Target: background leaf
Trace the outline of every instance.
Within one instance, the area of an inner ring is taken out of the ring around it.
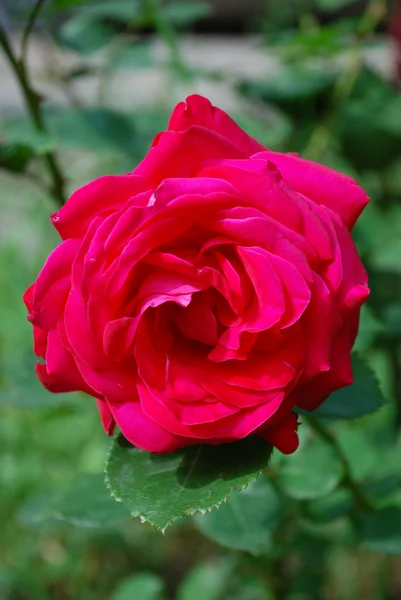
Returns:
[[[165,455],[148,453],[128,444],[121,436],[113,442],[106,466],[107,483],[114,497],[125,504],[130,509],[132,516],[137,517],[164,531],[174,520],[200,512],[209,511],[226,500],[233,491],[241,489],[257,478],[263,469],[267,466],[271,452],[271,446],[261,438],[255,436],[234,443],[212,446],[205,444],[187,447],[181,450]]]
[[[122,581],[111,597],[111,600],[163,600],[164,596],[164,584],[161,578],[151,573],[139,573]]]
[[[261,477],[256,481],[251,483],[245,490],[231,494],[226,503],[222,504],[218,509],[213,511],[209,514],[196,516],[195,522],[200,531],[213,540],[225,546],[249,552],[256,555],[266,552],[270,545],[270,538],[279,520],[280,508],[280,501],[273,487],[267,479]]]
[[[177,600],[219,600],[224,597],[223,594],[226,588],[229,578],[231,578],[232,572],[234,566],[231,561],[226,559],[208,563],[203,563],[195,566],[186,576],[182,582],[178,591]]]
[[[353,353],[353,360],[354,383],[333,393],[329,397],[318,409],[312,412],[316,416],[334,419],[350,419],[364,416],[376,411],[384,405],[385,401],[379,389],[377,381],[372,371],[362,357],[355,353]]]
[[[21,511],[20,518],[23,523],[33,525],[40,522],[55,520],[86,527],[108,527],[127,518],[129,513],[122,505],[115,503],[105,485],[102,475],[89,474],[82,476],[73,482],[62,491],[35,499],[24,506]]]
[[[371,550],[388,554],[401,554],[401,509],[398,507],[389,507],[377,512],[369,514],[359,518],[357,522],[357,531],[362,545]]]
[[[325,11],[335,11],[353,4],[355,3],[355,0],[316,0],[316,4],[319,9]]]
[[[209,17],[213,12],[213,8],[209,2],[202,2],[191,0],[191,2],[177,1],[171,1],[165,6],[163,10],[165,18],[169,20],[173,24],[178,27],[187,27],[191,25],[195,22],[206,17]]]
[[[329,445],[317,438],[312,438],[311,440],[302,445],[294,454],[284,457],[282,461],[281,466],[276,476],[277,483],[282,491],[288,496],[297,500],[302,500],[318,498],[324,496],[330,492],[338,485],[342,478],[343,474],[342,466],[337,456]]]

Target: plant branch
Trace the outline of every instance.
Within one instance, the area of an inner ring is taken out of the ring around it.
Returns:
[[[335,111],[350,94],[353,88],[363,66],[363,55],[358,48],[353,48],[348,64],[338,78],[334,87],[330,110],[317,125],[311,136],[303,153],[304,156],[312,160],[321,160],[323,152],[328,148],[332,135],[332,123]],[[380,22],[385,16],[387,11],[386,0],[371,0],[361,18],[356,29],[355,34],[357,38],[364,37],[373,33]]]
[[[310,425],[315,432],[330,445],[336,454],[342,465],[344,473],[342,483],[351,493],[353,497],[355,505],[359,507],[362,510],[371,512],[374,508],[365,496],[363,492],[353,479],[348,459],[346,455],[338,442],[337,438],[333,435],[331,431],[324,426],[316,417],[308,416],[307,418]]]
[[[47,133],[47,132],[40,105],[40,98],[31,87],[28,72],[23,61],[18,59],[13,49],[8,36],[2,25],[0,23],[0,46],[3,50],[8,60],[20,86],[27,110],[31,120],[36,130],[42,133]],[[58,205],[62,206],[65,201],[64,190],[64,180],[56,158],[53,152],[49,151],[44,153],[42,158],[50,176],[51,182],[50,193]],[[32,28],[34,21],[31,17],[32,24],[30,28]]]
[[[29,38],[37,19],[42,8],[46,0],[37,0],[28,18],[27,24],[24,30],[21,45],[21,55],[20,62],[24,65],[26,65],[26,56]]]

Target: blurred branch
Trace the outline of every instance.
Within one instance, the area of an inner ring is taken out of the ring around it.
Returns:
[[[3,50],[5,54],[20,86],[27,110],[35,129],[43,133],[47,132],[41,109],[41,98],[32,88],[27,68],[23,59],[23,52],[19,61],[16,56],[6,31],[0,23],[0,46]],[[51,179],[50,193],[58,205],[61,206],[65,203],[64,188],[64,180],[56,158],[53,152],[49,151],[43,154],[43,160]],[[25,41],[24,46],[25,51],[30,32],[33,26],[40,8],[43,1],[39,0],[35,8],[40,7],[33,11],[24,34]]]
[[[38,17],[42,7],[46,0],[38,0],[35,4],[33,9],[28,18],[27,24],[24,30],[21,45],[21,55],[20,62],[25,65],[26,63],[26,57],[27,49],[29,38]]]
[[[342,465],[344,474],[342,482],[345,487],[351,492],[356,506],[360,509],[366,511],[371,511],[375,509],[355,482],[352,477],[350,466],[346,455],[335,437],[330,430],[325,427],[320,420],[312,416],[308,416],[307,418],[310,425],[315,432],[330,445],[336,454]]]
[[[330,142],[333,117],[337,108],[351,93],[363,65],[363,55],[358,47],[353,47],[348,64],[338,78],[333,93],[330,111],[317,126],[313,132],[305,149],[303,155],[307,158],[318,161],[322,160],[322,155],[327,148]],[[380,22],[384,18],[387,13],[387,4],[386,0],[371,0],[361,18],[356,28],[355,34],[357,38],[363,38],[373,33]]]
[[[143,0],[143,4],[148,13],[157,32],[165,42],[170,51],[171,61],[173,66],[179,75],[184,79],[188,79],[190,74],[188,69],[181,56],[177,34],[173,26],[163,13],[163,9],[159,4],[159,0]]]

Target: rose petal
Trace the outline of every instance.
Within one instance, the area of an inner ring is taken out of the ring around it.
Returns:
[[[169,131],[181,131],[189,129],[192,125],[199,125],[222,135],[239,148],[248,156],[265,149],[262,145],[247,134],[222,110],[212,105],[209,100],[199,95],[191,95],[183,102],[178,104],[171,115],[168,127]]]
[[[113,435],[115,427],[115,422],[109,407],[106,401],[101,399],[96,399],[98,409],[102,424],[105,431],[109,436]]]
[[[108,215],[120,209],[123,204],[133,196],[150,189],[149,183],[143,178],[136,175],[108,175],[97,179],[77,190],[60,210],[51,216],[52,221],[62,239],[79,238],[83,236],[93,219],[100,217],[104,218]]]
[[[295,190],[300,192],[318,204],[327,206],[339,215],[350,231],[369,200],[365,192],[352,178],[317,163],[303,159],[297,156],[270,151],[254,154],[254,158],[270,160],[277,166],[283,177]]]

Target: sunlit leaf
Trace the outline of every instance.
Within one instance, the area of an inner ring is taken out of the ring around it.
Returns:
[[[243,488],[258,477],[263,469],[267,466],[271,452],[271,446],[260,437],[252,437],[230,444],[222,444],[214,446],[205,444],[188,447],[170,454],[162,455],[145,452],[127,443],[124,438],[120,437],[113,442],[106,468],[106,479],[113,496],[127,506],[134,517],[138,517],[159,529],[164,530],[175,520],[200,512],[204,513],[220,505],[235,491]]]

